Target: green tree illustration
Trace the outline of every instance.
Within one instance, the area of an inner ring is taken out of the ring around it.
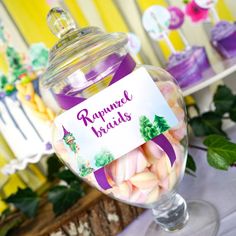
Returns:
[[[155,115],[154,120],[154,124],[160,131],[160,133],[162,133],[169,129],[170,127],[164,117],[162,117]]]
[[[84,177],[93,172],[94,170],[94,169],[90,167],[86,167],[85,164],[82,164],[80,168],[79,167],[80,176]]]
[[[102,151],[95,156],[95,165],[98,167],[102,167],[108,164],[112,161],[114,160],[114,156],[109,151],[105,150]]]
[[[140,132],[145,141],[147,141],[155,137],[159,134],[160,134],[160,130],[159,130],[158,126],[152,124],[150,120],[145,116],[141,116],[139,122],[140,120]]]

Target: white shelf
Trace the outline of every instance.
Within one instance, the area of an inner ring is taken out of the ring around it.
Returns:
[[[206,72],[204,78],[200,81],[193,85],[185,89],[183,89],[183,95],[186,96],[190,95],[200,90],[209,86],[213,83],[217,81],[221,80],[236,72],[236,60],[235,58],[233,59],[227,60],[217,63],[214,66],[213,64],[213,69],[215,73],[214,75],[209,76],[209,72]]]

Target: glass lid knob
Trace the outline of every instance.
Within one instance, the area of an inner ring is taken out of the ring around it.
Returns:
[[[56,7],[50,10],[47,16],[47,23],[52,33],[58,37],[58,38],[62,38],[65,34],[77,28],[75,23],[71,16],[65,11],[62,8]]]

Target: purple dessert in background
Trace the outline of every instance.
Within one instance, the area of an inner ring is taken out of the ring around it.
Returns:
[[[205,47],[198,46],[194,46],[190,49],[193,50],[195,58],[196,58],[199,68],[202,73],[206,70],[207,70],[212,67],[211,66],[206,52],[206,51]]]
[[[212,44],[221,55],[225,58],[231,58],[236,56],[236,25],[233,23],[232,23],[225,21],[220,21],[215,25],[211,31],[211,42]]]
[[[183,52],[177,53],[170,56],[168,64],[166,70],[175,78],[179,84],[180,88],[184,88],[202,79],[201,73],[196,59],[194,55],[194,51],[190,49]]]
[[[169,73],[171,73],[178,82],[181,88],[185,88],[203,79],[203,75],[205,71],[211,71],[212,74],[212,71],[211,66],[204,47],[197,46],[193,46],[193,47],[189,49],[179,53],[173,54],[170,57],[168,63],[167,68],[166,68]]]

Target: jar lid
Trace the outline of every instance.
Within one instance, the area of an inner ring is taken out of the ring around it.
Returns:
[[[41,79],[41,85],[45,88],[50,88],[52,87],[61,80],[68,77],[72,73],[82,67],[89,66],[92,68],[95,60],[111,53],[124,46],[127,42],[127,36],[123,33],[113,33],[109,34],[102,32],[98,27],[93,27],[77,28],[75,23],[70,15],[61,8],[56,7],[51,9],[47,17],[47,23],[52,33],[60,39],[53,47],[50,51],[49,56],[49,65],[44,75]]]

